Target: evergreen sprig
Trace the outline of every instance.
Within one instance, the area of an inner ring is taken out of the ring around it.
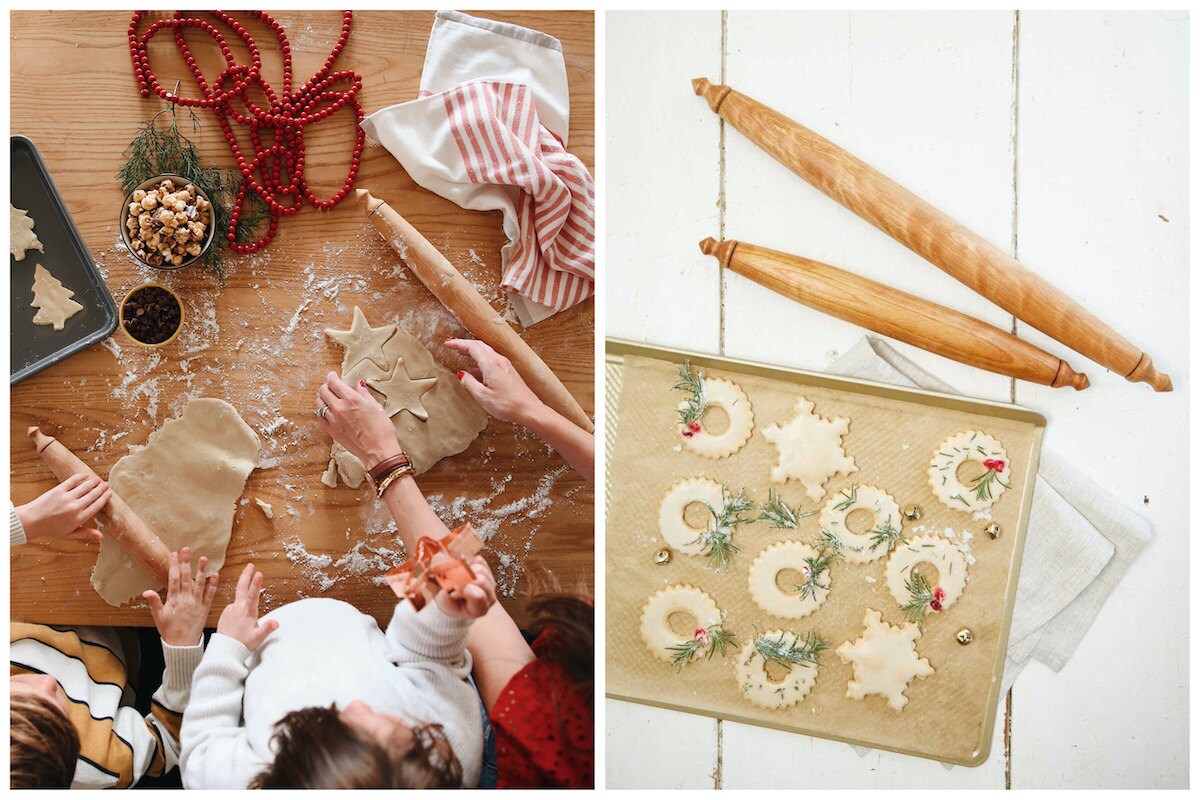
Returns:
[[[672,655],[671,663],[677,670],[681,670],[683,666],[693,660],[698,653],[705,652],[706,659],[710,660],[717,651],[723,658],[728,649],[738,647],[736,636],[731,632],[725,630],[719,623],[703,629],[697,629],[696,635],[690,640],[682,641],[668,648]]]
[[[835,511],[843,511],[849,508],[857,502],[857,484],[853,484],[847,490],[843,490],[840,495],[843,499],[833,506]]]
[[[699,420],[703,415],[706,404],[703,378],[698,369],[693,373],[689,361],[685,358],[679,370],[677,382],[673,385],[673,390],[682,391],[687,394],[684,407],[678,410],[679,419],[682,426],[687,426]]]
[[[895,548],[897,544],[905,540],[902,534],[901,530],[892,525],[890,521],[884,521],[881,525],[870,531],[871,539],[870,551],[875,551],[880,545],[885,546],[885,552],[890,552]]]
[[[913,572],[910,578],[905,580],[905,588],[910,594],[910,602],[902,607],[906,621],[911,623],[915,622],[919,627],[923,627],[924,620],[934,596],[933,591],[928,582],[920,573]]]
[[[976,478],[972,487],[977,501],[990,501],[992,498],[992,482],[998,483],[1006,489],[1009,487],[999,478],[997,470],[993,469],[989,469]]]
[[[772,489],[769,489],[767,502],[761,508],[760,513],[755,521],[767,521],[772,528],[778,528],[795,529],[799,523],[799,519],[814,515],[817,511],[802,512],[800,505],[794,509],[787,506],[782,500],[781,496]]]
[[[754,640],[754,650],[767,662],[772,662],[787,668],[806,663],[816,665],[819,659],[819,654],[828,648],[828,644],[817,632],[809,631],[802,640],[799,634],[792,634],[792,640],[787,642],[787,632],[781,632],[777,640],[761,634]]]
[[[705,531],[700,534],[694,542],[702,546],[702,554],[707,557],[706,567],[720,572],[728,566],[730,556],[741,551],[732,541],[733,529],[737,524],[750,521],[741,515],[752,509],[753,505],[746,496],[743,488],[735,497],[723,490],[723,503],[719,511],[710,504],[705,503],[711,518]]]

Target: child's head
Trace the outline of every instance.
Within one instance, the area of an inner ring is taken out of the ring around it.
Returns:
[[[80,749],[80,737],[68,716],[69,702],[55,679],[51,676],[22,674],[10,677],[10,788],[68,788],[73,778]]]
[[[252,788],[459,788],[462,778],[461,768],[439,724],[410,726],[398,717],[375,711],[361,701],[354,701],[341,711],[334,705],[328,708],[308,708],[291,712],[276,724],[273,740],[276,751],[275,762],[255,779]]]

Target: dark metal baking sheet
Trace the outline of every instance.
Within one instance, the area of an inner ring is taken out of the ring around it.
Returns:
[[[35,223],[34,231],[46,252],[29,251],[21,262],[10,256],[10,386],[62,361],[77,352],[108,337],[117,326],[117,307],[87,248],[33,141],[22,135],[12,135],[11,140],[11,202],[18,208],[26,210]],[[35,267],[39,262],[75,294],[74,298],[84,308],[67,320],[63,331],[55,331],[51,325],[33,325],[36,309],[30,307]]]

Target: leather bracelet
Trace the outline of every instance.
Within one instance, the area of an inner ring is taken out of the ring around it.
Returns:
[[[410,462],[408,463],[395,466],[376,484],[376,492],[377,498],[382,499],[384,493],[391,483],[406,474],[410,474],[414,472],[414,466]]]
[[[378,484],[381,479],[394,467],[400,465],[411,464],[411,459],[403,452],[387,458],[380,462],[368,471],[373,483]]]

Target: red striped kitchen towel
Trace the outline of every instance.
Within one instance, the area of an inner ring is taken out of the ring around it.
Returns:
[[[544,33],[452,12],[438,12],[427,53],[419,99],[383,109],[364,120],[363,129],[385,146],[418,184],[466,208],[503,211],[505,232],[509,241],[501,250],[502,285],[511,290],[514,309],[525,327],[578,304],[593,294],[595,276],[595,197],[593,177],[581,161],[565,149],[569,125],[569,103],[561,43]]]

